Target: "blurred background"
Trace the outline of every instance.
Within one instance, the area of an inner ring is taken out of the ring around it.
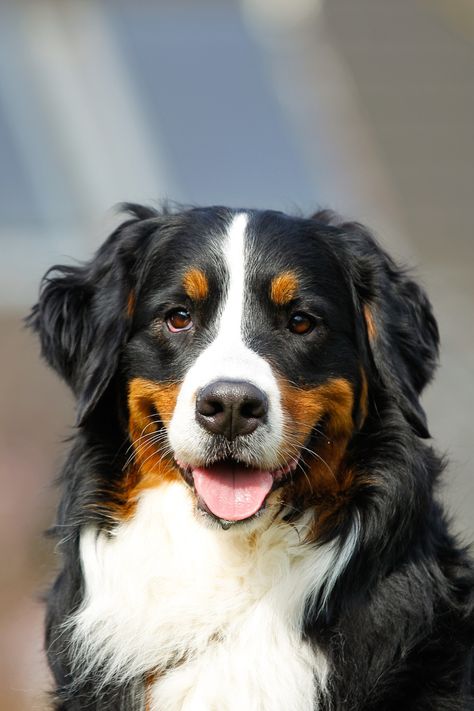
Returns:
[[[473,256],[474,148],[474,3],[470,0],[100,0],[0,0],[0,566],[0,711],[46,710],[49,681],[42,654],[42,594],[54,572],[54,550],[41,533],[52,522],[56,496],[52,481],[64,455],[73,420],[72,400],[64,385],[40,362],[36,341],[23,329],[22,319],[36,298],[39,279],[50,264],[88,257],[117,222],[111,207],[122,200],[157,203],[164,198],[186,202],[310,211],[328,206],[370,225],[393,255],[414,265],[434,304],[442,335],[442,363],[437,379],[424,396],[434,437],[451,462],[442,494],[464,540],[474,539],[474,504],[472,404],[474,400]]]

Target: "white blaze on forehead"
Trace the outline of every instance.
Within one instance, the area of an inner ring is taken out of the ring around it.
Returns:
[[[239,213],[233,220],[228,231],[228,235],[224,247],[224,256],[229,276],[229,282],[226,300],[220,320],[218,332],[218,339],[230,339],[234,341],[241,340],[242,323],[244,311],[245,289],[245,236],[248,219],[246,213]]]
[[[176,458],[183,462],[196,465],[205,463],[205,448],[211,437],[195,420],[195,403],[198,392],[209,383],[219,380],[244,380],[252,383],[266,394],[269,402],[267,422],[259,427],[249,439],[254,459],[261,467],[276,468],[279,464],[277,453],[282,441],[283,419],[278,385],[268,362],[245,345],[243,338],[246,296],[246,230],[249,217],[244,213],[238,213],[229,225],[223,244],[222,251],[228,276],[228,287],[217,320],[217,334],[214,340],[199,356],[184,378],[177,400],[176,407],[168,429],[168,436]]]

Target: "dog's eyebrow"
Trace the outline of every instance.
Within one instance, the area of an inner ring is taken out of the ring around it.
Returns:
[[[270,285],[270,296],[273,302],[279,305],[283,305],[295,298],[298,287],[298,278],[295,272],[289,270],[281,273],[274,277],[273,278]]]
[[[209,285],[208,280],[203,271],[197,268],[191,268],[184,274],[183,281],[183,286],[186,293],[192,300],[202,300],[206,298],[209,292]]]

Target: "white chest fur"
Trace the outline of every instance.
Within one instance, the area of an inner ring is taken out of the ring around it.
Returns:
[[[318,691],[324,687],[327,667],[323,654],[301,640],[303,606],[334,574],[335,546],[316,547],[300,544],[305,532],[285,524],[273,524],[265,531],[245,536],[235,531],[208,530],[194,515],[191,497],[184,485],[170,484],[143,493],[133,519],[117,526],[111,538],[88,527],[81,534],[81,555],[86,591],[83,605],[72,622],[78,671],[102,668],[102,681],[123,681],[161,669],[150,695],[150,711],[307,711],[315,706]]]

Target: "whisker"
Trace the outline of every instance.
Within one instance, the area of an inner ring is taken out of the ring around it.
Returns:
[[[145,434],[147,435],[142,435],[132,443],[127,452],[131,449],[133,450],[125,463],[123,469],[129,466],[138,456],[141,452],[167,438],[167,432],[163,430],[161,431],[156,431]]]

